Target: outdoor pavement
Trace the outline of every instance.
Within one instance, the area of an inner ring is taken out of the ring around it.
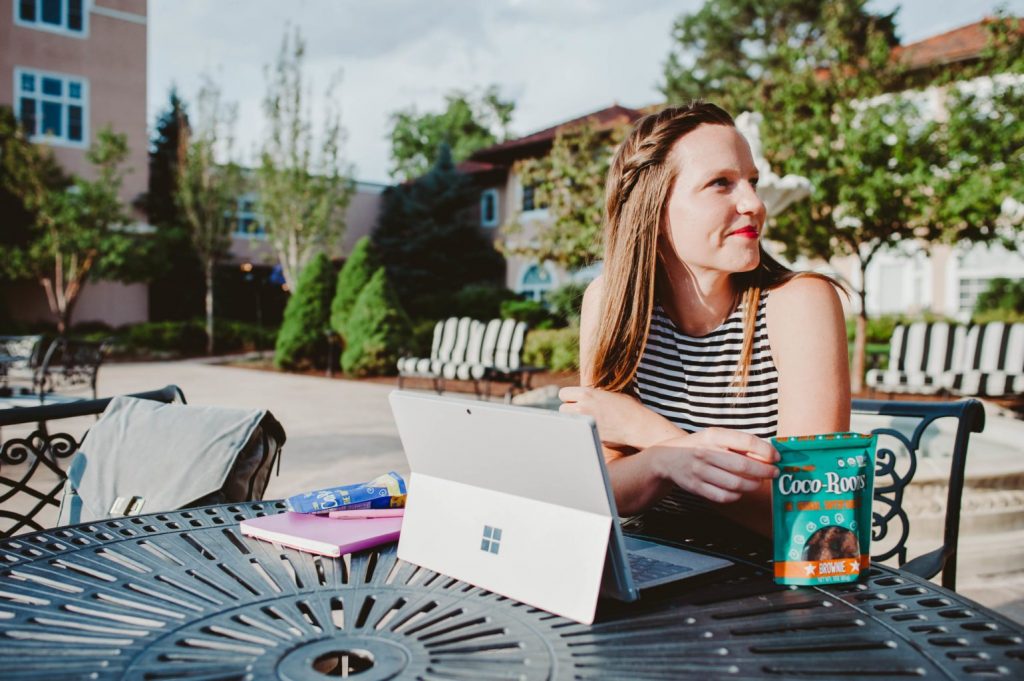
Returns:
[[[393,469],[407,478],[409,470],[386,397],[396,384],[373,381],[350,381],[228,366],[200,360],[105,364],[99,374],[99,394],[103,396],[151,390],[171,383],[181,387],[189,404],[268,408],[283,425],[287,434],[279,477],[272,477],[264,498],[280,498],[313,489],[368,480]],[[1024,616],[1024,552],[1006,554],[1007,544],[993,552],[987,545],[993,541],[1008,541],[1024,547],[1024,495],[1015,491],[1024,475],[1024,457],[1020,457],[1020,442],[1024,442],[1024,422],[989,413],[985,433],[972,438],[968,477],[986,481],[1000,470],[1007,471],[1010,493],[995,489],[998,504],[1010,507],[999,515],[978,516],[983,520],[994,516],[1004,534],[971,536],[970,499],[966,494],[961,539],[962,556],[958,575],[961,593],[1022,622]],[[547,407],[557,400],[557,389],[550,385],[516,400]],[[986,569],[996,555],[1010,564]],[[942,501],[937,495],[934,521],[939,525]],[[927,510],[914,511],[915,522],[924,520]],[[88,417],[75,426],[83,431],[93,420]],[[923,458],[921,474],[926,477],[930,462]],[[944,479],[948,473],[936,471],[935,477]]]

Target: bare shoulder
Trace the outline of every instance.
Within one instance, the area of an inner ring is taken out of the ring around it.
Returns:
[[[828,347],[841,345],[845,352],[846,324],[843,319],[843,305],[834,285],[816,276],[795,276],[795,278],[772,290],[768,297],[765,310],[767,319],[768,337],[776,363],[785,363],[785,355],[795,354],[798,358],[804,353],[819,345]]]
[[[581,316],[586,319],[595,317],[600,306],[603,296],[603,279],[600,275],[590,282],[584,292],[581,309]]]
[[[588,284],[584,294],[584,300],[590,300],[594,303],[599,301],[603,294],[603,275],[599,275]]]
[[[581,308],[580,325],[580,362],[581,384],[587,386],[592,385],[592,372],[595,340],[599,330],[603,292],[603,278],[599,275],[587,287],[584,294]]]
[[[769,320],[773,317],[793,318],[832,314],[837,310],[841,312],[842,306],[837,289],[830,281],[814,276],[797,276],[771,291],[766,304]]]

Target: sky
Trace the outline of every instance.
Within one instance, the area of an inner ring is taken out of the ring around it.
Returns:
[[[515,135],[524,135],[617,103],[635,108],[662,101],[659,89],[663,66],[672,46],[671,29],[677,17],[700,8],[702,0],[355,0],[149,0],[148,119],[151,130],[174,85],[187,102],[194,100],[205,75],[219,85],[224,99],[237,105],[236,146],[243,163],[251,163],[265,130],[262,102],[265,89],[264,68],[276,58],[286,26],[298,27],[307,43],[306,71],[312,90],[314,111],[322,110],[322,96],[332,79],[341,74],[335,96],[347,136],[342,149],[356,179],[371,182],[389,182],[389,116],[411,106],[418,112],[443,110],[445,94],[455,90],[479,90],[496,83],[503,97],[517,103],[510,128]],[[904,45],[978,20],[1002,5],[1018,16],[1024,15],[1024,0],[871,0],[870,9],[888,12],[898,6],[897,31]]]

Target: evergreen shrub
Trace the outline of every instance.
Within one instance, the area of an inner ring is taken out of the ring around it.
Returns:
[[[460,317],[468,316],[482,321],[486,321],[501,316],[501,307],[503,303],[513,300],[519,300],[517,294],[506,288],[491,284],[482,283],[468,285],[459,290],[455,296],[451,311],[445,316],[449,317],[454,316]]]
[[[541,366],[553,371],[573,371],[579,369],[579,328],[574,326],[558,329],[534,329],[528,332],[524,345],[523,360],[526,365]]]
[[[497,252],[491,239],[481,232],[476,214],[480,198],[480,189],[471,178],[457,169],[448,144],[442,144],[432,169],[421,177],[389,188],[383,192],[379,220],[372,237],[381,261],[388,270],[388,276],[401,301],[418,318],[451,316],[451,302],[456,293],[468,284],[504,280],[505,259]]]
[[[554,321],[550,312],[543,304],[532,300],[517,299],[503,302],[500,307],[500,316],[505,319],[514,319],[527,322],[531,329],[546,329],[554,327]]]
[[[346,335],[345,326],[360,293],[381,264],[369,237],[362,237],[356,243],[350,255],[338,273],[336,289],[331,306],[330,325],[332,329],[345,339]]]
[[[296,369],[322,365],[326,357],[327,339],[326,335],[330,322],[330,307],[336,279],[333,267],[328,257],[321,252],[310,262],[300,275],[297,286],[286,306],[282,325],[277,337],[274,361],[276,367],[284,369]]]
[[[412,324],[410,338],[406,354],[410,356],[421,357],[429,357],[432,348],[434,331],[437,323],[443,321],[440,317],[437,319],[424,319],[414,320]]]
[[[411,341],[411,325],[408,317],[399,303],[395,292],[389,283],[385,269],[380,267],[358,296],[346,326],[347,330],[346,346],[341,359],[343,372],[354,376],[393,375],[397,372],[396,362]]]

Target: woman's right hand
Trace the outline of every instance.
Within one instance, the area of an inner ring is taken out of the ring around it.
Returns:
[[[703,430],[688,434],[676,439],[684,439],[692,446],[700,446],[718,449],[744,454],[769,463],[776,463],[780,457],[773,445],[768,441],[751,434],[727,428],[717,427],[711,427]]]
[[[735,502],[745,494],[759,490],[764,482],[778,476],[778,470],[773,462],[778,460],[778,454],[769,443],[754,436],[729,429],[715,428],[666,440],[649,449],[656,475],[689,492],[719,503]]]

